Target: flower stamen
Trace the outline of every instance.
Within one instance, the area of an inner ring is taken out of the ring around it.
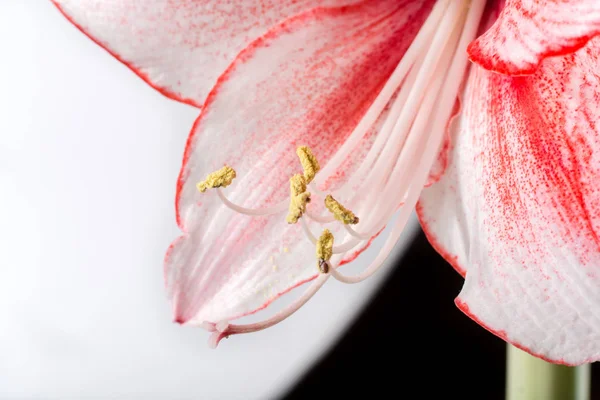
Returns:
[[[233,210],[237,212],[245,215],[256,216],[266,216],[271,215],[285,211],[288,206],[287,201],[283,201],[275,205],[270,207],[260,208],[248,208],[240,206],[232,202],[226,197],[221,188],[217,188],[217,193],[220,199],[224,205]]]
[[[320,273],[303,295],[291,304],[264,321],[241,325],[224,323],[204,324],[212,334],[211,344],[215,345],[223,338],[231,335],[255,332],[277,324],[294,313],[314,295],[331,275],[344,283],[357,283],[369,277],[381,267],[399,239],[437,155],[467,64],[465,53],[467,44],[474,38],[486,2],[439,0],[412,45],[371,108],[348,139],[315,178],[320,169],[318,162],[310,150],[305,145],[296,150],[305,174],[294,175],[290,180],[290,192],[289,209],[291,214],[292,205],[301,222],[306,237],[315,245],[317,264]],[[347,209],[330,195],[325,198],[325,205],[334,216],[314,216],[306,206],[310,197],[306,187],[313,181],[310,189],[315,195],[326,196],[316,186],[323,186],[371,128],[401,85],[401,89],[393,103],[384,126],[360,167],[343,186],[341,199],[357,209],[361,217],[360,226],[364,232],[356,232],[350,224],[359,222],[353,212]],[[347,276],[341,273],[330,260],[333,255],[345,253],[382,230],[397,210],[399,215],[382,249],[363,272],[353,276]],[[339,220],[351,237],[346,242],[335,246],[333,234],[326,228],[318,239],[313,235],[303,214],[320,224]],[[219,188],[217,191],[226,205],[226,199]],[[288,204],[281,203],[273,207],[280,207]]]
[[[316,246],[317,266],[320,272],[324,274],[328,273],[330,268],[328,262],[331,258],[333,254],[333,249],[334,237],[332,233],[327,229],[325,229],[318,240]]]
[[[299,174],[297,174],[290,178],[290,198],[289,211],[286,220],[289,224],[295,224],[302,216],[306,211],[306,206],[310,201],[311,194],[306,191],[306,184],[305,177]]]
[[[311,211],[307,209],[306,214],[310,219],[322,224],[330,223],[335,221],[335,217],[332,215],[323,216],[317,215],[311,212]]]
[[[290,178],[290,191],[292,196],[296,196],[305,192],[306,192],[307,186],[306,182],[305,177],[299,174],[296,174]]]
[[[371,106],[369,110],[353,131],[323,169],[323,179],[319,178],[316,183],[320,186],[325,183],[326,178],[335,172],[335,171],[359,143],[376,121],[406,77],[418,58],[427,47],[446,11],[449,0],[437,2],[400,62]]]
[[[324,201],[327,209],[334,215],[335,219],[345,224],[356,224],[359,222],[359,218],[350,210],[346,208],[334,198],[331,195],[327,195]]]
[[[343,254],[357,246],[361,242],[355,238],[351,238],[343,243],[332,247],[332,254]],[[317,239],[308,226],[304,218],[302,218],[301,222],[305,235],[310,242],[316,245],[319,239]]]
[[[225,187],[229,186],[236,177],[236,173],[234,169],[226,165],[218,170],[209,174],[205,179],[197,184],[197,189],[203,193],[210,188],[218,188]]]
[[[280,311],[271,317],[265,320],[259,322],[247,324],[229,324],[224,331],[218,331],[214,324],[207,322],[200,325],[213,334],[209,338],[208,343],[211,348],[216,348],[221,339],[228,337],[232,335],[256,332],[266,329],[275,325],[284,320],[301,308],[323,285],[329,278],[330,274],[320,274],[300,297]]]
[[[387,182],[386,186],[374,208],[388,207],[390,202],[386,203],[385,199],[403,198],[404,202],[394,226],[383,247],[365,271],[355,276],[346,276],[335,269],[331,268],[331,274],[336,279],[345,283],[357,283],[366,279],[378,270],[389,255],[404,229],[412,208],[417,201],[422,188],[425,184],[431,167],[437,155],[437,151],[445,133],[445,126],[449,118],[459,90],[461,79],[467,66],[467,59],[464,55],[467,45],[475,37],[486,2],[473,2],[463,10],[468,11],[465,19],[460,25],[460,38],[451,53],[452,57],[448,57],[446,73],[437,76],[427,97],[426,106],[421,108],[420,115],[413,125],[412,130],[418,132],[426,129],[429,133],[429,137],[421,138],[410,134],[408,139],[414,142],[408,147],[413,149],[411,157],[399,156],[406,161],[397,164]],[[414,157],[417,153],[422,155],[412,177],[412,181],[409,187],[401,192],[394,193],[394,185],[398,188],[399,177],[409,164],[415,162]],[[452,3],[450,7],[455,7],[447,18],[452,18],[456,15],[458,3]],[[385,218],[385,212],[379,212],[380,220]],[[430,110],[434,110],[433,116]],[[424,123],[429,120],[430,124]]]
[[[304,173],[304,177],[307,185],[314,179],[316,174],[320,169],[320,165],[318,161],[314,155],[309,147],[305,146],[301,146],[297,148],[296,153],[300,160]]]

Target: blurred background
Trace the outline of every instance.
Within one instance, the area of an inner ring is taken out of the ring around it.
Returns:
[[[184,328],[171,322],[171,310],[163,291],[162,260],[167,246],[179,233],[174,221],[173,196],[184,143],[198,110],[162,97],[65,21],[47,0],[4,0],[0,2],[0,88],[0,186],[2,191],[0,216],[0,399],[302,399],[332,393],[337,397],[376,396],[411,398],[411,391],[469,398],[503,399],[505,344],[456,310],[453,302],[463,281],[430,247],[413,220],[384,271],[358,286],[331,282],[292,318],[267,331],[223,341],[217,351],[207,348],[208,334],[200,329]],[[361,270],[381,243],[376,243],[350,268]],[[290,301],[289,297],[277,303],[270,313]],[[600,398],[600,384],[594,384],[594,398]]]

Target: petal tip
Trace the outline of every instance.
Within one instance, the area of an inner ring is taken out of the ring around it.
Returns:
[[[216,332],[217,330],[215,324],[207,321],[203,321],[199,326],[209,332]]]
[[[228,336],[221,332],[215,332],[209,337],[208,342],[209,349],[210,348],[215,350],[222,339],[227,337]]]
[[[596,1],[568,0],[554,4],[544,1],[526,2],[522,0],[508,0],[504,6],[499,3],[489,5],[489,26],[485,32],[468,45],[467,52],[470,60],[488,71],[511,76],[533,75],[547,58],[575,53],[600,33],[600,8]],[[562,13],[560,20],[555,19],[556,13]]]
[[[229,322],[224,320],[225,321],[221,321],[214,325],[215,328],[217,332],[223,333],[226,331],[229,326]]]
[[[488,71],[502,75],[515,76],[524,76],[534,74],[545,57],[541,58],[536,63],[525,63],[522,65],[518,66],[512,63],[504,61],[497,55],[488,56],[480,46],[478,40],[474,40],[467,48],[467,55],[470,61],[480,67]]]
[[[189,315],[186,315],[186,314],[183,309],[179,306],[179,302],[177,297],[177,293],[175,293],[173,300],[173,322],[182,325],[186,325],[189,321],[191,319]],[[207,325],[208,330],[210,331],[210,325]]]
[[[591,362],[587,360],[577,363],[569,362],[562,358],[556,359],[551,358],[539,353],[535,352],[529,348],[508,338],[507,333],[503,330],[496,330],[487,325],[487,324],[471,311],[469,305],[458,296],[455,301],[457,308],[479,325],[506,342],[519,349],[533,356],[549,363],[573,367]]]

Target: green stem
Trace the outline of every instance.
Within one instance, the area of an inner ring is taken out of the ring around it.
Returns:
[[[591,372],[589,364],[576,367],[570,367],[548,363],[510,345],[507,345],[507,383],[506,400],[590,400],[590,382]]]

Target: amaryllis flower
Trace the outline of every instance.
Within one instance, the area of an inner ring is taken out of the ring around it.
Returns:
[[[202,108],[190,134],[177,187],[176,216],[183,234],[171,246],[165,260],[165,278],[177,322],[209,328],[215,345],[222,337],[264,329],[286,318],[303,304],[331,277],[349,283],[360,282],[375,272],[388,257],[415,206],[429,241],[466,279],[456,303],[460,309],[490,331],[533,354],[558,363],[579,364],[600,359],[600,43],[600,3],[596,0],[367,0],[151,0],[55,0],[57,7],[80,29],[166,96]],[[307,291],[291,305],[262,322],[246,325],[230,324],[231,320],[258,311],[287,291],[310,280]],[[356,258],[388,224],[384,246],[362,274],[348,277],[340,266]]]

